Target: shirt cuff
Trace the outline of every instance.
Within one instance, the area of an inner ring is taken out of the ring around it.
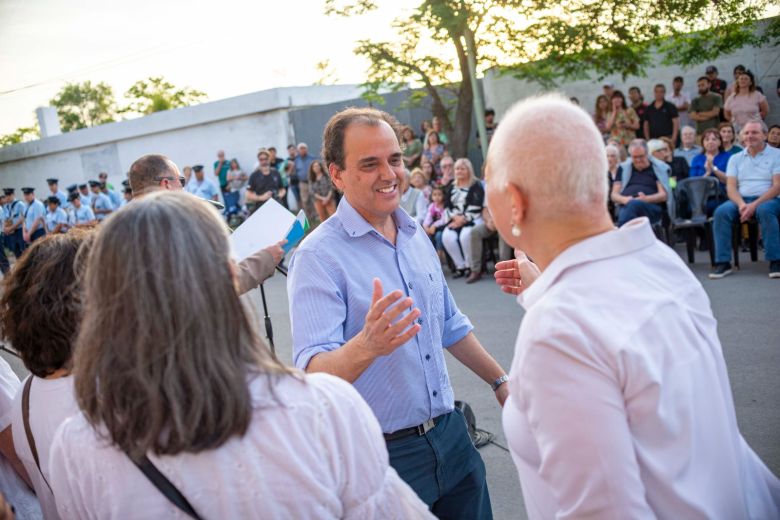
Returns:
[[[463,313],[459,312],[444,322],[444,331],[442,335],[442,344],[444,348],[448,348],[463,339],[466,335],[472,331],[474,327],[468,318]]]
[[[296,353],[294,357],[294,364],[296,368],[305,371],[312,358],[317,355],[324,352],[330,352],[336,350],[342,346],[341,344],[335,343],[319,345],[306,348],[301,351]]]

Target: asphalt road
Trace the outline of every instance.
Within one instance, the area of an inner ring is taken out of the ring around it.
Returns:
[[[769,280],[767,262],[750,263],[748,255],[742,254],[742,270],[722,280],[712,281],[705,278],[709,268],[704,254],[699,254],[697,264],[691,266],[710,297],[714,313],[719,323],[719,332],[729,372],[740,429],[747,441],[775,474],[780,475],[780,388],[777,375],[780,364],[780,280]],[[514,350],[514,341],[524,312],[511,297],[500,293],[490,278],[484,278],[478,283],[469,286],[462,280],[449,280],[450,287],[461,310],[469,316],[482,343],[505,368],[510,366]],[[494,515],[497,520],[526,518],[519,481],[509,453],[497,445],[488,445],[480,450],[486,464]],[[501,426],[500,410],[489,388],[450,356],[448,364],[457,399],[466,400],[475,411],[479,427],[495,434],[497,444],[507,446]],[[278,274],[266,283],[266,294],[279,357],[286,362],[291,362],[289,318],[284,278]],[[262,309],[259,289],[249,293],[260,313]],[[19,364],[14,363],[21,374],[24,370]],[[678,244],[681,253],[684,246]]]

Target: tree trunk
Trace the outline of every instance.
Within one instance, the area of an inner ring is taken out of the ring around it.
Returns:
[[[451,34],[453,42],[456,48],[461,76],[461,80],[458,92],[458,97],[453,120],[452,130],[449,134],[450,141],[449,146],[450,155],[455,158],[467,157],[469,137],[470,139],[473,108],[473,98],[474,94],[471,83],[469,78],[467,57],[459,35]]]

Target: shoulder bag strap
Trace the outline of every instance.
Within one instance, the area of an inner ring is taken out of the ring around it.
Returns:
[[[153,485],[172,503],[178,508],[192,518],[197,520],[201,520],[201,518],[181,492],[171,483],[169,479],[162,474],[145,454],[138,462],[130,456],[130,458],[133,462],[144,474]]]
[[[43,474],[40,466],[38,454],[33,434],[30,426],[29,417],[29,398],[32,381],[34,376],[30,375],[24,385],[22,399],[22,411],[24,428],[29,447],[38,470],[50,491],[52,491],[51,487],[46,478]]]

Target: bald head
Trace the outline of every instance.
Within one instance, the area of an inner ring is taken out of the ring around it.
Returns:
[[[178,184],[179,171],[176,165],[169,159],[165,156],[160,154],[149,154],[137,159],[132,165],[128,173],[131,188],[135,196],[141,195],[148,192],[161,189],[161,182],[165,180]]]
[[[487,159],[488,183],[502,191],[508,182],[517,185],[537,211],[543,211],[553,217],[561,217],[571,212],[590,213],[605,211],[607,192],[607,163],[602,137],[589,114],[556,93],[524,100],[513,106],[503,119],[493,137]]]

